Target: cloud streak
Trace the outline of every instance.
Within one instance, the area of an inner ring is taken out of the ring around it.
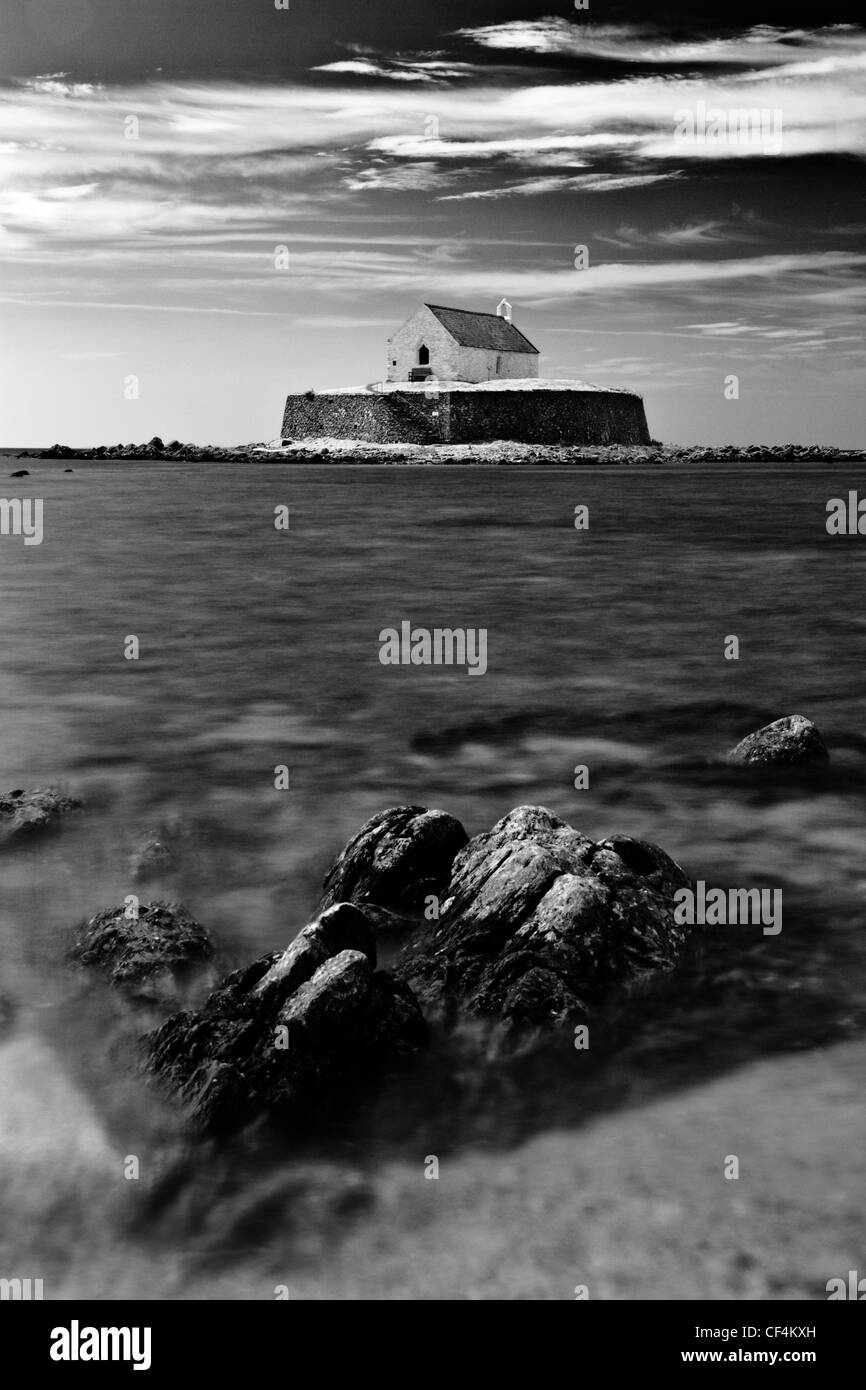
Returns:
[[[619,175],[602,173],[570,176],[547,176],[525,180],[520,183],[490,189],[441,196],[438,201],[482,200],[514,196],[534,196],[565,191],[578,191],[586,193],[605,193],[645,187],[662,182],[667,182],[681,177],[680,171],[672,171],[666,174],[653,174]]]
[[[810,30],[759,25],[730,36],[677,40],[661,37],[657,26],[650,24],[607,25],[550,16],[534,20],[520,20],[458,29],[457,35],[487,49],[577,59],[592,59],[651,66],[674,64],[681,67],[724,66],[796,68],[808,64],[813,71],[845,67],[852,59],[852,45],[862,44],[862,33],[852,25],[836,25]]]

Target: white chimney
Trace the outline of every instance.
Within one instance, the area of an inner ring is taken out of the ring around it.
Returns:
[[[498,316],[504,317],[506,321],[511,322],[512,314],[512,306],[504,297],[498,305],[496,312]]]

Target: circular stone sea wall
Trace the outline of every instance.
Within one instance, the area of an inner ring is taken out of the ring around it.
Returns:
[[[450,427],[449,440],[453,442],[476,442],[502,439],[524,442],[588,444],[650,444],[650,438],[642,398],[635,394],[619,391],[544,390],[451,392],[449,401]]]
[[[287,398],[281,437],[288,439],[332,437],[382,443],[465,443],[504,440],[545,443],[642,445],[651,443],[642,397],[626,391],[552,389],[502,390],[481,388],[469,390],[402,391],[294,395]]]

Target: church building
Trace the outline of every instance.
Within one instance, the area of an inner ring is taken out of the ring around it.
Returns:
[[[503,299],[496,314],[424,304],[388,339],[387,382],[436,380],[475,383],[504,379],[539,378],[539,351],[511,321],[511,307]]]

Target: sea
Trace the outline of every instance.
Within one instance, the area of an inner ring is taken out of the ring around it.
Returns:
[[[424,1267],[444,1183],[423,1176],[428,1156],[470,1167],[490,1160],[502,1201],[519,1195],[527,1166],[512,1157],[550,1134],[580,1137],[601,1121],[631,1123],[655,1103],[691,1095],[767,1058],[802,1060],[862,1037],[866,1025],[864,816],[866,777],[866,537],[827,534],[827,503],[866,485],[863,464],[536,468],[144,463],[26,459],[29,476],[0,484],[2,494],[43,500],[42,544],[0,536],[0,790],[57,784],[86,803],[58,834],[0,850],[0,990],[15,1006],[14,1023],[0,1041],[0,1275],[44,1277],[47,1297],[270,1297],[299,1281],[306,1297],[377,1297],[424,1296]],[[783,929],[774,937],[753,926],[699,932],[677,972],[611,999],[579,1064],[571,1036],[537,1037],[506,1056],[466,1029],[434,1035],[425,1056],[362,1088],[311,1134],[273,1134],[266,1125],[219,1144],[190,1137],[182,1111],[140,1072],[135,1038],[147,1025],[103,985],[69,969],[65,954],[79,924],[134,892],[183,904],[211,932],[223,971],[285,946],[313,915],[327,867],[364,820],[390,805],[444,808],[477,835],[520,804],[543,805],[596,840],[617,832],[656,842],[694,877],[717,885],[782,889]],[[754,728],[794,712],[814,719],[832,754],[827,768],[767,776],[726,765],[725,753]],[[486,630],[487,669],[381,664],[381,631],[413,625]],[[177,863],[144,891],[131,876],[137,850],[153,832],[173,847]],[[481,1276],[461,1293],[461,1259],[435,1242],[438,1276],[463,1297],[486,1297]],[[500,1262],[519,1258],[504,1236]]]

